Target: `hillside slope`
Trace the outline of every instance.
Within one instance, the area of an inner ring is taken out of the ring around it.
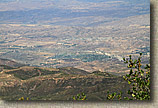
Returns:
[[[27,97],[31,100],[72,100],[72,96],[73,96],[79,93],[83,93],[84,92],[87,96],[88,100],[106,100],[106,93],[108,90],[113,91],[123,91],[123,92],[125,96],[125,92],[129,87],[125,81],[120,77],[104,72],[97,71],[90,73],[87,72],[76,68],[70,67],[60,68],[54,69],[56,68],[44,68],[38,67],[22,66],[24,67],[15,68],[11,69],[9,66],[9,69],[5,68],[0,73],[0,98],[4,100],[17,100],[21,97]]]

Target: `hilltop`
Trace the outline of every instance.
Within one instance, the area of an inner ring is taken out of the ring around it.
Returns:
[[[88,96],[89,100],[106,100],[106,93],[108,90],[113,91],[120,91],[120,90],[124,91],[129,88],[127,84],[120,76],[116,76],[106,72],[95,71],[91,73],[75,68],[71,67],[57,68],[47,68],[37,67],[25,66],[13,68],[5,66],[5,70],[4,68],[0,73],[0,98],[4,100],[18,100],[18,98],[23,97],[29,97],[30,100],[72,100],[72,96],[76,95],[76,94],[84,92]]]

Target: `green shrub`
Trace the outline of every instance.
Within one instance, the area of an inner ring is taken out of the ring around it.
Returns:
[[[77,94],[77,96],[73,96],[73,100],[87,100],[86,97],[86,96],[83,92],[80,96],[80,94]]]
[[[141,59],[142,53],[140,53],[140,55],[137,60],[133,60],[130,55],[128,59],[123,58],[124,62],[128,64],[128,66],[126,67],[130,68],[130,73],[125,76],[123,76],[124,80],[128,82],[131,86],[131,88],[126,92],[132,96],[130,97],[126,97],[122,98],[122,93],[119,94],[115,93],[109,94],[109,92],[107,92],[107,99],[110,100],[116,99],[116,98],[120,100],[122,99],[131,100],[149,100],[150,98],[150,64],[147,64],[144,70],[141,68],[142,64],[141,63]]]
[[[28,96],[27,98],[22,97],[17,100],[29,100]]]

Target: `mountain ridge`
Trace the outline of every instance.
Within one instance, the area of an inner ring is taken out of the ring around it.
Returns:
[[[25,66],[21,66],[23,67],[19,67],[12,69],[3,69],[0,73],[0,98],[4,100],[18,100],[18,98],[23,97],[29,97],[30,100],[72,100],[72,96],[77,94],[83,92],[87,94],[89,98],[89,100],[106,100],[106,97],[103,97],[103,93],[106,94],[107,90],[109,90],[114,91],[115,89],[122,90],[122,87],[128,88],[126,82],[122,80],[122,77],[113,75],[109,73],[105,72],[95,71],[91,73],[86,72],[86,71],[71,67],[57,68],[58,69],[52,68],[45,68],[37,67]],[[74,72],[76,71],[77,73]],[[117,85],[119,84],[120,86]]]

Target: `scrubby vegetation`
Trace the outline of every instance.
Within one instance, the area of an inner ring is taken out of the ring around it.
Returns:
[[[87,100],[86,97],[87,96],[83,93],[81,94],[77,94],[77,96],[73,96],[73,100]]]
[[[124,62],[128,64],[128,68],[130,68],[130,73],[125,76],[119,76],[106,72],[95,71],[91,73],[89,73],[86,71],[71,67],[57,68],[52,68],[32,67],[28,66],[12,68],[8,67],[8,65],[4,66],[1,66],[2,71],[0,73],[0,98],[4,100],[27,100],[28,97],[30,101],[31,100],[94,100],[122,100],[126,99],[129,100],[150,100],[150,65],[148,64],[144,70],[142,65],[141,57],[141,53],[140,56],[137,60],[133,60],[130,55],[126,60],[124,57]]]
[[[134,60],[130,57],[132,56],[130,54],[129,59],[127,59],[123,58],[124,62],[128,64],[128,68],[130,68],[130,73],[125,76],[123,76],[124,80],[128,82],[131,86],[131,87],[128,91],[127,93],[131,95],[131,97],[122,97],[122,93],[118,94],[115,92],[111,94],[110,95],[108,91],[108,94],[107,99],[112,100],[116,98],[120,99],[119,100],[123,99],[130,100],[149,100],[150,98],[150,64],[147,64],[145,68],[145,70],[144,70],[140,67],[142,66],[141,62],[141,59],[142,53],[140,53],[140,57],[136,60]]]
[[[115,92],[111,93],[110,92],[112,91],[107,91],[107,99],[110,100],[149,100],[150,98],[150,64],[147,64],[144,70],[143,68],[142,70],[141,65],[142,67],[141,60],[142,53],[141,52],[139,57],[137,58],[139,59],[133,60],[130,54],[129,57],[130,58],[123,58],[124,62],[125,63],[129,65],[126,67],[130,68],[130,70],[129,74],[128,74],[124,76],[123,77],[124,80],[127,81],[130,86],[130,88],[127,92],[127,94],[130,96],[124,96],[122,95],[122,91],[121,91],[118,93]],[[73,100],[84,100],[83,96],[81,97],[79,93],[76,97],[73,97]],[[84,96],[86,97],[85,93]]]
[[[28,96],[27,98],[22,97],[17,100],[29,100]]]

